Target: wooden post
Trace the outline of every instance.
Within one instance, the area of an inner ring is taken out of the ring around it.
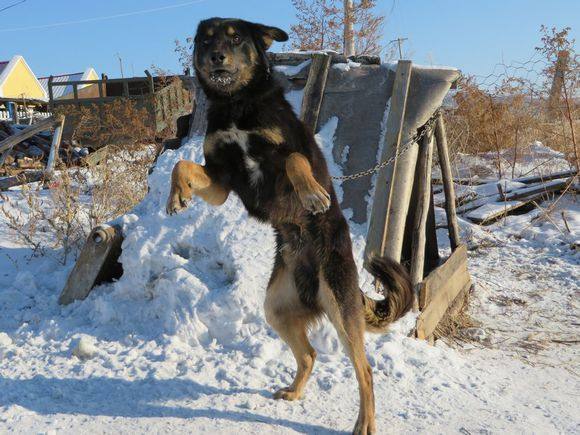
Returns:
[[[325,53],[316,53],[313,57],[307,81],[305,86],[301,109],[301,118],[305,125],[314,133],[316,132],[319,114],[322,103],[325,88],[330,64],[331,60],[331,56]]]
[[[415,291],[414,306],[414,310],[418,310],[419,306],[418,302],[419,296],[420,285],[424,277],[425,247],[426,243],[426,227],[429,210],[431,195],[430,187],[431,183],[432,154],[433,148],[433,137],[430,132],[424,136],[419,152],[418,164],[418,171],[419,177],[416,182],[418,183],[417,203],[412,230],[413,234],[412,245],[411,272],[411,279],[413,287]]]
[[[9,103],[12,107],[13,124],[19,124],[19,121],[18,106],[16,102],[11,102]]]
[[[54,79],[52,75],[49,78],[48,82],[49,100],[49,110],[52,110],[53,108],[53,81]]]
[[[151,74],[148,70],[146,70],[144,71],[148,79],[149,86],[150,90],[150,93],[153,94],[155,93],[154,82],[154,80]]]
[[[377,175],[375,192],[370,220],[364,258],[365,266],[374,255],[382,255],[385,251],[385,243],[388,224],[388,213],[391,206],[390,195],[391,185],[395,175],[395,169],[394,164],[380,170]],[[405,60],[398,62],[393,88],[393,93],[391,97],[389,115],[387,121],[385,140],[380,161],[385,161],[398,153],[401,140],[412,68],[412,62]]]
[[[353,0],[344,0],[344,27],[343,40],[344,54],[347,58],[355,55],[354,37],[353,20],[354,22],[353,5]]]
[[[60,120],[56,126],[54,132],[50,150],[45,171],[45,178],[50,179],[53,173],[56,161],[58,159],[58,155],[61,141],[65,119],[65,115],[61,115]]]
[[[123,81],[123,96],[127,98],[129,97],[129,88],[128,83],[127,81]]]
[[[455,198],[455,194],[450,161],[443,115],[439,113],[436,124],[435,133],[440,167],[445,196],[445,205],[451,249],[454,250],[459,246],[460,242],[459,229],[457,221]]]

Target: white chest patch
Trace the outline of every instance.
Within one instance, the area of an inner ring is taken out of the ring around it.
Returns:
[[[212,134],[210,140],[213,143],[219,142],[234,143],[240,147],[244,154],[244,163],[249,175],[250,183],[255,186],[261,180],[263,175],[258,162],[250,156],[248,155],[249,139],[249,131],[241,130],[234,126],[227,130],[221,130]]]
[[[250,156],[246,154],[244,158],[245,160],[245,165],[249,174],[250,182],[254,187],[261,180],[263,175],[258,162]]]

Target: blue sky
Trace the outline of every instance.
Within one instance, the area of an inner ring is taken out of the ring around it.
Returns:
[[[194,4],[135,15],[61,26],[40,28],[34,27],[173,6],[192,2],[187,0],[104,0],[98,1],[76,0],[27,0],[21,4],[0,13],[1,61],[15,54],[23,55],[38,76],[80,71],[91,65],[100,73],[105,72],[112,78],[120,75],[118,55],[123,59],[125,75],[143,75],[143,70],[154,64],[164,69],[179,71],[177,58],[173,51],[175,38],[183,39],[192,34],[198,21],[211,16],[237,17],[279,26],[287,31],[296,18],[290,0],[200,0]],[[466,73],[484,75],[490,73],[498,62],[522,61],[531,58],[539,41],[539,28],[541,24],[560,27],[571,26],[575,36],[580,22],[580,0],[379,0],[379,8],[387,17],[384,40],[388,41],[400,37],[406,37],[405,53],[417,63],[456,66]],[[21,0],[0,0],[0,9],[16,2]]]

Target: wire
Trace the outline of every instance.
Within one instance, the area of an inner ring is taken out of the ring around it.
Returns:
[[[14,32],[19,31],[43,29],[59,27],[68,25],[85,23],[132,16],[145,14],[183,7],[204,2],[208,0],[195,0],[184,3],[177,4],[156,8],[124,13],[107,16],[95,17],[72,21],[62,22],[42,25],[5,29],[0,29],[0,32]]]
[[[2,12],[16,6],[25,2],[27,0],[23,0],[19,1],[3,8],[1,10],[0,8],[0,12]]]

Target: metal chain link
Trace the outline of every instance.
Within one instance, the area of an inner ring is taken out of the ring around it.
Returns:
[[[399,157],[409,150],[412,144],[417,143],[429,132],[431,132],[439,114],[440,110],[438,108],[424,125],[422,131],[414,135],[405,142],[399,149],[395,155],[369,169],[352,174],[343,176],[330,176],[334,180],[347,181],[364,177],[370,175],[391,164]]]

